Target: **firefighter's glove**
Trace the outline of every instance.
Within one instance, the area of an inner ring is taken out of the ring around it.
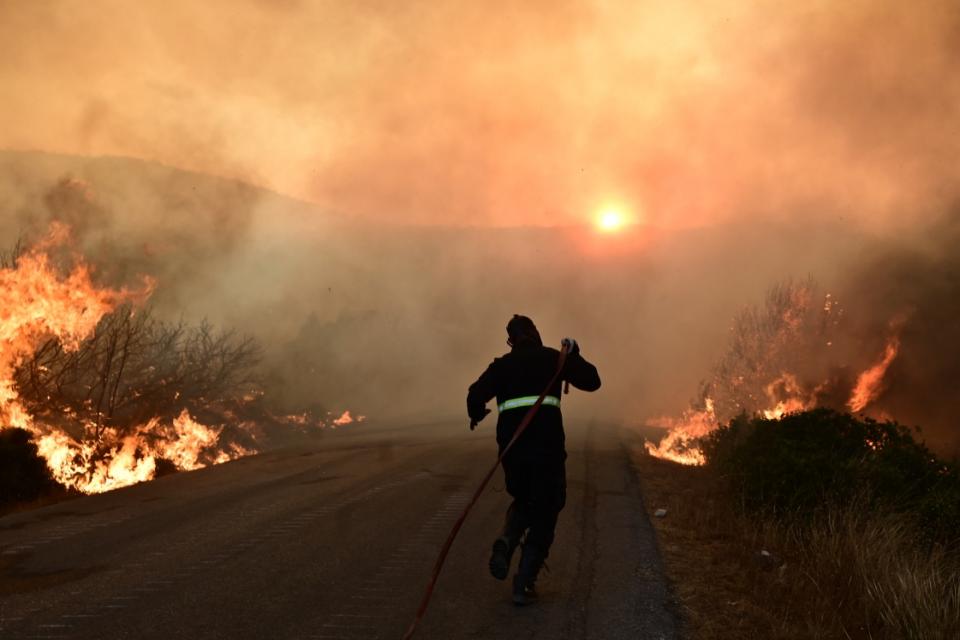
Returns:
[[[562,340],[561,345],[568,347],[568,354],[572,355],[579,354],[580,349],[578,344],[576,340],[569,337],[567,337]]]
[[[470,424],[470,430],[472,431],[475,429],[479,422],[483,420],[492,410],[485,408],[483,414],[478,418],[472,417]]]

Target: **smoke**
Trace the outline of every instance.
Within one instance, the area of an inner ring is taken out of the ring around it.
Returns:
[[[609,199],[625,203],[637,216],[661,227],[698,226],[736,218],[791,218],[812,212],[855,219],[874,228],[901,228],[934,215],[954,196],[960,145],[960,12],[952,1],[871,1],[802,3],[720,1],[679,3],[568,1],[558,2],[276,3],[272,2],[144,3],[4,3],[0,9],[0,147],[128,156],[251,182],[321,204],[327,210],[378,221],[480,225],[563,224],[582,221]]]
[[[27,244],[46,234],[51,222],[63,223],[71,230],[72,246],[95,263],[100,281],[120,286],[147,274],[167,284],[154,300],[161,308],[173,311],[189,306],[204,286],[210,287],[228,259],[240,245],[249,245],[252,221],[261,204],[262,191],[237,181],[218,180],[134,161],[116,159],[86,160],[31,153],[0,153],[0,232],[7,246],[19,239]]]
[[[846,285],[850,305],[859,310],[857,331],[861,348],[880,352],[877,338],[891,320],[902,323],[900,353],[888,372],[887,390],[878,406],[887,414],[922,428],[923,435],[936,447],[960,455],[960,434],[954,401],[960,382],[960,256],[956,249],[960,240],[960,209],[954,207],[947,218],[911,241],[888,242],[870,255],[859,269],[849,275]]]
[[[880,353],[892,319],[905,316],[901,354],[892,366],[884,411],[948,434],[956,357],[933,336],[954,337],[956,203],[960,198],[960,12],[952,2],[742,2],[324,3],[283,2],[91,3],[0,3],[0,149],[37,151],[0,153],[0,230],[7,239],[33,234],[53,218],[69,223],[101,279],[119,283],[146,272],[159,280],[154,300],[161,316],[209,320],[256,336],[266,348],[266,373],[278,402],[387,416],[460,414],[466,386],[504,346],[504,322],[516,312],[533,317],[549,345],[571,334],[601,369],[603,392],[571,403],[583,412],[631,419],[673,413],[684,406],[726,346],[732,317],[780,280],[812,276],[857,316],[849,359],[869,363]],[[584,224],[607,202],[616,202],[644,224],[618,237],[600,237]]]

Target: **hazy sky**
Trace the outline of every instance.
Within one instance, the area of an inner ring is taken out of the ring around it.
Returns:
[[[59,1],[0,0],[0,148],[131,156],[245,180],[308,200],[340,214],[400,222],[471,224],[567,224],[588,220],[603,204],[618,203],[638,218],[664,226],[698,225],[743,215],[792,216],[816,213],[854,217],[886,228],[909,224],[955,198],[960,162],[960,5],[954,2],[864,0],[803,2],[720,0],[689,2],[595,1],[504,2],[372,2],[115,0]]]

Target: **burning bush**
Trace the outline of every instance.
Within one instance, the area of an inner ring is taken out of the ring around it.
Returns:
[[[298,433],[329,425],[342,425],[363,419],[346,413],[315,416],[309,412],[277,416],[268,407],[256,373],[261,351],[254,340],[201,323],[197,325],[161,321],[145,304],[156,283],[146,277],[141,288],[108,287],[94,281],[93,270],[72,248],[68,227],[54,223],[48,236],[26,248],[18,245],[10,254],[0,256],[0,357],[0,423],[29,432],[36,452],[44,459],[54,479],[66,487],[88,493],[105,491],[144,481],[172,470],[191,470],[253,453],[260,447],[259,436],[289,432]]]
[[[727,420],[741,413],[784,413],[812,407],[830,383],[823,373],[830,368],[828,360],[844,315],[843,310],[830,294],[822,294],[814,282],[810,280],[805,282],[788,281],[771,287],[762,306],[744,308],[734,319],[729,344],[726,351],[715,366],[704,392],[712,399],[717,414],[721,420]]]
[[[62,486],[55,481],[43,458],[39,455],[37,447],[31,440],[32,436],[27,430],[15,428],[0,429],[0,511],[14,504],[32,501],[58,490],[62,490]]]
[[[250,453],[243,445],[221,441],[222,425],[212,428],[198,422],[190,411],[226,417],[238,399],[257,354],[256,344],[227,332],[215,332],[206,324],[194,328],[157,322],[142,306],[154,287],[148,278],[142,289],[111,288],[94,284],[91,268],[69,249],[69,228],[54,224],[48,236],[27,249],[19,247],[0,261],[0,306],[5,310],[0,323],[0,422],[28,431],[56,481],[84,492],[103,491],[154,478],[159,460],[167,460],[180,469],[190,469]]]
[[[259,346],[250,338],[240,337],[229,331],[218,331],[205,322],[193,327],[183,323],[169,324],[154,318],[149,308],[139,309],[127,304],[103,316],[91,336],[74,349],[69,349],[57,338],[48,339],[16,370],[14,380],[21,400],[32,415],[51,423],[66,417],[72,423],[78,420],[94,425],[98,436],[105,428],[127,429],[155,418],[170,420],[185,409],[193,413],[217,413],[222,419],[225,409],[241,404],[255,384],[254,368],[259,358]]]
[[[854,339],[845,326],[847,318],[843,309],[831,294],[822,294],[811,279],[805,282],[788,281],[773,287],[768,293],[763,305],[745,308],[734,318],[729,345],[714,367],[708,380],[702,384],[698,399],[679,418],[661,417],[649,420],[648,425],[666,428],[669,432],[658,445],[648,444],[650,454],[686,464],[703,464],[705,459],[697,441],[737,415],[758,416],[775,419],[817,407],[825,407],[862,412],[875,403],[885,390],[885,375],[899,352],[899,334],[903,319],[893,319],[882,350],[873,344],[866,354],[861,340]]]
[[[86,491],[102,491],[145,480],[171,468],[189,470],[252,453],[254,444],[249,431],[238,427],[241,409],[261,396],[256,392],[254,370],[260,351],[252,339],[239,337],[229,331],[217,331],[205,322],[195,326],[166,323],[154,318],[150,310],[126,304],[103,316],[90,336],[72,348],[56,337],[48,339],[14,371],[14,386],[22,406],[37,421],[55,430],[40,437],[40,449],[61,481]],[[227,422],[235,427],[227,431]]]

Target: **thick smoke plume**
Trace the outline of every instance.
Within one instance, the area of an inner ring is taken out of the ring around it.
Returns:
[[[328,210],[382,221],[484,225],[550,224],[580,222],[607,199],[621,201],[658,226],[703,225],[736,218],[791,218],[812,212],[851,217],[873,227],[900,228],[939,212],[953,197],[960,150],[960,12],[950,0],[781,3],[763,0],[700,2],[489,2],[477,5],[449,0],[399,3],[213,2],[114,2],[80,5],[66,2],[2,3],[0,14],[0,148],[130,156],[248,181],[320,203]]]
[[[952,400],[960,387],[960,253],[956,250],[960,241],[960,209],[954,207],[950,215],[919,237],[903,242],[885,242],[846,282],[849,304],[864,311],[857,314],[861,321],[857,331],[864,349],[877,348],[877,338],[884,329],[883,323],[891,318],[902,323],[899,355],[890,367],[887,390],[882,399],[882,408],[889,415],[923,428],[926,436],[941,449],[960,455],[960,424]]]
[[[389,3],[247,2],[226,3],[0,3],[0,231],[9,240],[39,234],[53,219],[73,226],[81,249],[105,282],[121,282],[145,272],[156,277],[155,312],[165,322],[204,320],[254,336],[264,347],[264,377],[282,411],[310,405],[320,412],[350,409],[382,417],[461,415],[465,388],[493,356],[505,351],[503,325],[514,312],[533,316],[549,344],[573,335],[603,372],[604,393],[569,404],[586,414],[639,421],[683,408],[725,350],[733,318],[777,283],[811,277],[849,312],[835,365],[854,373],[883,355],[892,321],[900,328],[900,349],[876,407],[945,441],[956,440],[949,395],[955,387],[956,205],[960,196],[960,13],[953,2],[733,2]],[[620,236],[600,236],[587,226],[599,207],[614,202],[642,224]]]

